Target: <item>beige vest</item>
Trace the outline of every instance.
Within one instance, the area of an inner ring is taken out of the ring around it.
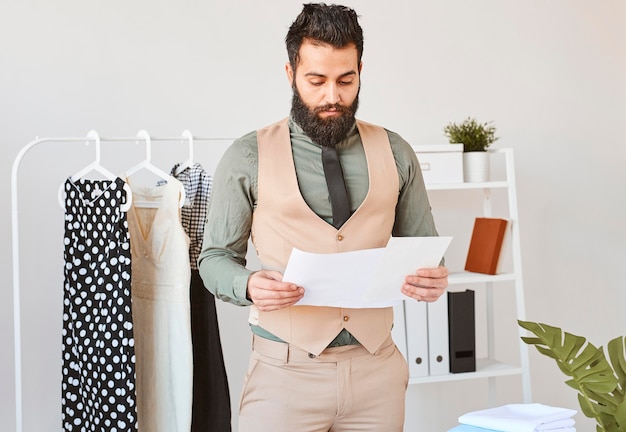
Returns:
[[[363,202],[346,223],[338,230],[314,213],[305,202],[299,190],[291,147],[290,133],[286,119],[258,131],[258,202],[252,219],[252,239],[263,267],[283,271],[293,248],[315,253],[334,253],[373,248],[384,247],[390,238],[395,218],[395,209],[398,197],[399,183],[396,165],[386,131],[380,127],[357,121],[357,125],[362,141],[368,164],[369,190]],[[317,355],[345,328],[370,352],[374,353],[389,335],[393,321],[393,308],[356,309],[312,306],[294,306],[271,312],[261,312],[253,305],[250,312],[250,322],[259,326],[290,343]]]

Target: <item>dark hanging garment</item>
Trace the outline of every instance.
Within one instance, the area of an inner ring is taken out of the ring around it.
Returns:
[[[181,218],[183,226],[190,239],[189,257],[191,269],[190,299],[191,305],[191,326],[193,350],[193,385],[192,432],[231,432],[231,411],[229,387],[224,362],[214,296],[205,288],[198,271],[197,260],[201,250],[208,204],[211,192],[212,180],[200,164],[196,163],[181,170],[180,164],[175,165],[170,173],[184,184],[186,201],[181,210]]]
[[[130,432],[137,431],[135,376],[135,360],[130,287],[131,269],[129,236],[126,214],[120,207],[126,202],[123,179],[112,180],[67,179],[64,186],[65,191],[64,282],[62,346],[62,424],[64,431]]]

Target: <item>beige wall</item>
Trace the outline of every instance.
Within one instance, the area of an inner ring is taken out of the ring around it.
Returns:
[[[583,0],[501,0],[397,1],[347,0],[360,13],[366,37],[360,117],[398,132],[414,144],[444,143],[443,125],[470,115],[495,122],[500,138],[495,147],[514,147],[516,157],[527,318],[565,327],[602,346],[612,337],[626,334],[625,294],[622,271],[626,256],[626,208],[623,189],[626,179],[626,5],[622,0],[591,2]],[[282,69],[286,58],[283,41],[286,29],[301,8],[301,2],[282,0],[259,2],[250,0],[101,2],[60,0],[54,1],[4,1],[0,7],[0,162],[2,207],[0,211],[0,276],[0,430],[14,429],[12,328],[10,175],[12,162],[21,148],[37,136],[77,136],[95,128],[102,136],[134,135],[141,128],[156,136],[178,135],[186,127],[199,136],[235,137],[287,115],[291,93]],[[31,150],[20,167],[20,222],[24,355],[24,431],[57,431],[60,420],[58,397],[62,248],[62,212],[56,201],[56,190],[65,177],[85,165],[92,157],[91,149],[80,145],[57,144]],[[484,406],[485,384],[481,380],[447,384],[412,386],[408,393],[407,430],[440,432],[455,425],[458,415]],[[249,349],[246,310],[220,303],[219,312],[235,412]],[[535,402],[577,408],[576,397],[554,364],[531,350],[533,393]],[[112,170],[122,171],[141,159],[141,148],[129,143],[103,147],[103,163]],[[164,168],[187,156],[185,147],[154,147],[154,157]],[[499,402],[517,401],[519,380],[507,378],[498,382]],[[210,171],[223,150],[220,146],[197,146],[196,156]],[[594,424],[578,415],[578,430],[591,430]]]

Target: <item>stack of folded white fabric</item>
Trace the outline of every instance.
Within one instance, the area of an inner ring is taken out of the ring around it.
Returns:
[[[491,431],[504,432],[575,432],[573,416],[578,412],[573,409],[553,407],[537,403],[529,404],[510,404],[499,407],[467,413],[459,417],[459,425],[448,432],[487,432]]]

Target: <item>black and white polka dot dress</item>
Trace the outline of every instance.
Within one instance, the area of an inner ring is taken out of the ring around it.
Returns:
[[[130,244],[126,214],[121,207],[126,201],[123,179],[112,180],[67,179],[65,183],[65,252],[62,347],[62,422],[64,431],[93,431],[104,432],[137,431],[135,383],[135,360],[131,305],[130,279],[131,275]]]

